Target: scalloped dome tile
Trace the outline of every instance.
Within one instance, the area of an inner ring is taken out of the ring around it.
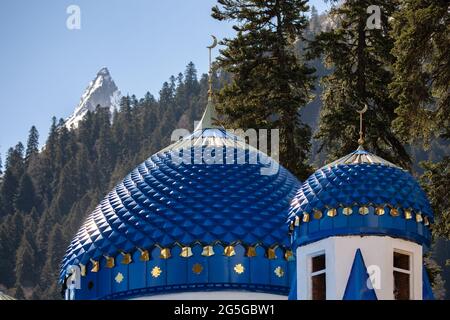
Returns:
[[[149,248],[155,245],[169,246],[176,242],[186,245],[192,245],[196,242],[207,244],[217,241],[228,243],[238,241],[251,245],[259,243],[266,246],[279,245],[288,246],[286,211],[300,184],[296,178],[281,166],[275,175],[261,175],[260,170],[272,164],[266,160],[253,164],[187,164],[174,162],[174,151],[170,149],[155,154],[139,165],[101,201],[99,205],[88,217],[68,247],[62,266],[86,260],[102,254],[114,255],[119,250],[127,251],[136,248]],[[253,149],[244,151],[227,148],[222,149],[224,159],[244,157],[256,156],[262,159],[268,157]],[[204,148],[191,148],[191,155],[203,153]],[[227,134],[218,129],[213,129],[226,138]]]

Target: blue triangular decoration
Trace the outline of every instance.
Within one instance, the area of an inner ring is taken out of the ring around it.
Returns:
[[[434,296],[428,275],[428,274],[424,265],[423,268],[423,276],[422,274],[423,280],[422,295],[422,299],[425,300],[435,300]]]
[[[369,277],[360,248],[356,252],[351,271],[347,284],[344,295],[343,300],[377,300],[376,294],[373,288],[368,288],[367,284]]]
[[[295,269],[294,273],[288,297],[288,300],[297,300],[297,278],[296,271]]]

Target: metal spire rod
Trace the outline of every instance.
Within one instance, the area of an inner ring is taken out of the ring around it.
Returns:
[[[216,47],[217,45],[217,38],[213,35],[211,35],[213,39],[213,43],[209,46],[206,47],[209,49],[209,74],[208,81],[209,87],[208,94],[208,98],[212,100],[213,91],[212,84],[212,74],[213,76],[212,67],[212,49]]]
[[[363,114],[367,112],[368,108],[367,104],[365,104],[364,108],[361,110],[357,110],[360,116],[360,123],[359,138],[358,143],[361,147],[364,143],[364,139],[363,124]]]

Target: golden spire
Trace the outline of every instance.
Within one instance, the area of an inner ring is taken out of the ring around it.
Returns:
[[[211,100],[212,100],[213,93],[212,82],[212,78],[213,74],[212,69],[212,49],[216,47],[217,45],[217,38],[213,35],[211,35],[213,39],[213,43],[209,46],[206,47],[209,49],[209,71],[208,84],[209,82],[208,99]]]
[[[208,102],[206,108],[200,121],[195,127],[195,131],[197,130],[211,128],[220,128],[220,126],[214,125],[213,122],[217,120],[217,114],[214,106],[213,99],[213,90],[212,83],[213,79],[212,62],[212,49],[217,46],[217,38],[212,35],[213,43],[209,46],[206,47],[209,49],[209,77],[208,81],[209,85],[208,96]]]
[[[363,143],[364,145],[364,140],[363,123],[363,114],[367,112],[368,108],[367,104],[365,104],[364,108],[361,110],[357,110],[360,116],[360,124],[359,137],[358,144],[362,147]]]

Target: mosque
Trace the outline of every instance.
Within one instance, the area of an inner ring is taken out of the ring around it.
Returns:
[[[108,194],[88,217],[70,244],[61,265],[60,282],[67,300],[100,299],[219,299],[250,300],[269,299],[318,300],[410,300],[433,299],[430,283],[423,264],[423,255],[429,250],[433,213],[423,190],[407,171],[363,149],[362,113],[360,147],[352,153],[318,170],[303,183],[266,154],[247,145],[245,141],[213,123],[215,112],[210,88],[209,101],[201,121],[193,133],[150,157],[136,168]],[[205,152],[228,161],[202,161]],[[269,168],[277,168],[272,174],[261,174]]]

